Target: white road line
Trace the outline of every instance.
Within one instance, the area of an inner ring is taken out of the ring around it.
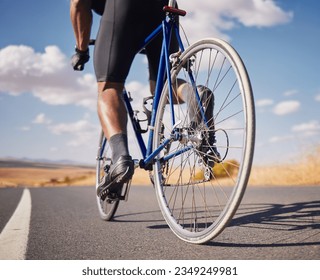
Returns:
[[[15,211],[3,230],[0,235],[0,260],[21,260],[25,259],[25,257],[27,246],[31,213],[31,197],[29,189],[24,189],[21,199]]]

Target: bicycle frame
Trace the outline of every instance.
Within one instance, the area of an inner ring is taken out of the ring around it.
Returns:
[[[175,16],[178,15],[184,16],[186,13],[182,10],[177,9],[170,6],[165,6],[164,9],[168,13],[164,21],[146,38],[141,49],[143,49],[157,36],[162,33],[163,37],[162,46],[158,70],[158,73],[151,115],[151,119],[149,127],[149,135],[147,143],[147,147],[139,129],[140,124],[135,118],[128,94],[126,90],[123,91],[125,105],[135,133],[142,156],[142,158],[139,163],[140,167],[148,170],[152,164],[155,157],[171,142],[178,139],[179,136],[173,131],[171,139],[165,139],[163,143],[153,151],[153,143],[155,120],[159,102],[166,78],[166,76],[169,90],[169,103],[171,110],[171,116],[172,126],[175,127],[175,117],[173,108],[174,104],[173,99],[173,94],[171,78],[171,64],[169,56],[169,50],[172,34],[174,32],[177,39],[180,50],[180,52],[184,52],[184,46],[179,32],[179,28],[175,20]],[[205,121],[205,117],[198,92],[193,82],[193,85],[195,89],[196,97],[200,110],[202,116]],[[167,160],[182,153],[186,152],[190,148],[186,147],[186,148],[174,154],[165,156]],[[191,81],[193,81],[194,81],[192,73],[189,73]],[[106,143],[106,138],[103,144],[103,150]]]

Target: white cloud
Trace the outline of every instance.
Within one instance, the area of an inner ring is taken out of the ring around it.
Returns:
[[[276,143],[285,142],[293,139],[293,136],[291,135],[287,135],[283,136],[275,136],[270,138],[269,141],[271,143]]]
[[[131,104],[134,110],[142,110],[143,97],[151,96],[149,84],[144,84],[137,81],[130,81],[126,86],[127,91],[130,92],[132,99],[132,104]]]
[[[179,3],[181,8],[187,10],[188,14],[187,18],[182,18],[181,21],[186,30],[188,35],[192,38],[192,42],[196,39],[209,36],[210,37],[214,36],[226,39],[230,39],[224,32],[236,27],[239,23],[247,27],[269,27],[290,22],[293,17],[293,13],[290,11],[285,11],[277,5],[276,1],[270,0],[239,0],[235,1],[215,0],[199,0],[195,1],[185,0],[181,0]]]
[[[38,114],[34,120],[32,122],[36,124],[50,124],[52,121],[46,117],[44,113],[39,113],[41,114]]]
[[[90,146],[92,145],[96,145],[100,130],[100,126],[95,124],[90,123],[87,119],[83,119],[76,122],[70,123],[62,123],[49,126],[49,130],[54,134],[59,135],[71,135],[71,140],[66,145],[77,147],[83,145]]]
[[[291,90],[286,91],[282,94],[287,97],[294,95],[298,93],[298,90],[293,89]]]
[[[25,131],[30,131],[31,130],[30,126],[23,126],[18,128],[20,129],[18,130]]]
[[[59,151],[60,150],[56,147],[50,147],[49,151],[53,153],[55,153]]]
[[[39,53],[35,53],[33,49],[29,47],[22,45],[16,46],[12,45],[5,48],[1,49],[0,58],[1,56],[0,65],[0,73],[1,77],[9,74],[13,75],[17,77],[39,77],[50,74],[55,73],[63,69],[66,65],[65,56],[61,52],[56,46],[49,46],[45,48],[45,52],[43,54]]]
[[[11,45],[0,50],[0,92],[7,93],[14,95],[19,95],[25,93],[30,93],[44,102],[53,105],[62,105],[71,104],[83,106],[95,110],[96,106],[96,80],[92,74],[85,74],[73,71],[69,63],[69,59],[62,53],[58,47],[54,46],[49,46],[45,48],[44,53],[37,53],[30,47],[21,45],[17,46]]]
[[[319,94],[315,96],[315,100],[319,102],[320,102],[320,94]]]
[[[268,141],[270,143],[276,143],[287,142],[293,140],[295,140],[295,142],[300,141],[304,141],[300,139],[303,139],[314,136],[320,134],[320,122],[316,120],[313,120],[308,122],[302,123],[292,126],[291,131],[294,133],[290,134],[281,136],[275,136],[271,137]]]
[[[292,127],[292,131],[295,132],[301,133],[306,136],[312,136],[317,134],[320,133],[320,122],[316,120],[313,120],[308,122],[299,124]]]
[[[271,99],[261,99],[256,101],[256,106],[258,107],[262,107],[269,106],[274,104],[274,101]]]
[[[299,101],[292,100],[290,101],[285,101],[280,103],[276,105],[273,109],[274,114],[279,115],[285,115],[293,113],[299,110],[299,109],[301,105]]]

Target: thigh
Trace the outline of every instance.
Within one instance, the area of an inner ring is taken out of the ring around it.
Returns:
[[[136,54],[142,46],[145,38],[161,22],[165,15],[162,9],[167,0],[107,0],[106,4],[105,11],[102,17],[96,43],[94,58],[94,62],[96,75],[99,82],[107,81],[112,82],[119,82],[124,83],[133,60]],[[148,56],[152,61],[151,65],[158,64],[158,53],[160,52],[161,44],[158,39],[149,46]],[[152,67],[153,69],[158,67]]]
[[[135,43],[137,32],[133,32],[137,28],[134,18],[134,2],[138,0],[107,0],[104,13],[101,19],[95,47],[94,58],[94,63],[96,75],[98,82],[114,82],[123,83],[127,76],[137,48]]]

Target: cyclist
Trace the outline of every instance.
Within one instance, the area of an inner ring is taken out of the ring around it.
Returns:
[[[131,157],[129,154],[127,132],[127,114],[123,100],[123,93],[124,84],[133,60],[143,44],[144,40],[161,22],[164,18],[163,6],[168,5],[168,0],[107,0],[95,44],[94,59],[95,72],[98,84],[98,113],[102,128],[111,148],[112,156],[111,154],[112,165],[106,174],[97,190],[97,194],[104,199],[108,193],[118,193],[121,189],[124,183],[132,178],[134,171],[134,165]],[[154,92],[158,69],[159,60],[161,49],[162,38],[158,35],[146,48],[145,52],[148,58],[149,69],[150,91]],[[180,85],[177,98],[181,103],[184,100],[191,102],[195,102],[195,100],[191,100],[185,92],[189,90],[183,80]],[[178,51],[178,45],[177,41],[173,39],[170,51]],[[85,63],[90,58],[77,51],[80,57],[79,61]],[[87,52],[87,44],[89,40],[87,36],[83,50]],[[80,47],[81,40],[79,38],[76,45]]]
[[[134,171],[134,165],[128,149],[127,126],[127,115],[122,96],[123,87],[133,60],[143,44],[145,37],[151,33],[161,22],[164,18],[163,6],[168,5],[168,0],[108,0],[105,7],[105,11],[102,17],[95,45],[94,60],[95,71],[98,84],[98,113],[103,130],[108,140],[112,153],[112,164],[109,171],[98,189],[98,195],[101,195],[107,188],[111,192],[115,192],[122,188],[122,184],[132,178]],[[149,66],[149,75],[151,90],[153,92],[157,74],[162,40],[160,36],[147,46],[145,51],[148,58]]]
[[[91,29],[92,21],[92,10],[96,13],[101,16],[104,10],[106,0],[70,0],[70,17],[76,41],[75,53],[72,57],[71,63],[74,70],[82,71],[84,68],[84,64],[88,62],[90,57],[89,54],[89,45]]]

